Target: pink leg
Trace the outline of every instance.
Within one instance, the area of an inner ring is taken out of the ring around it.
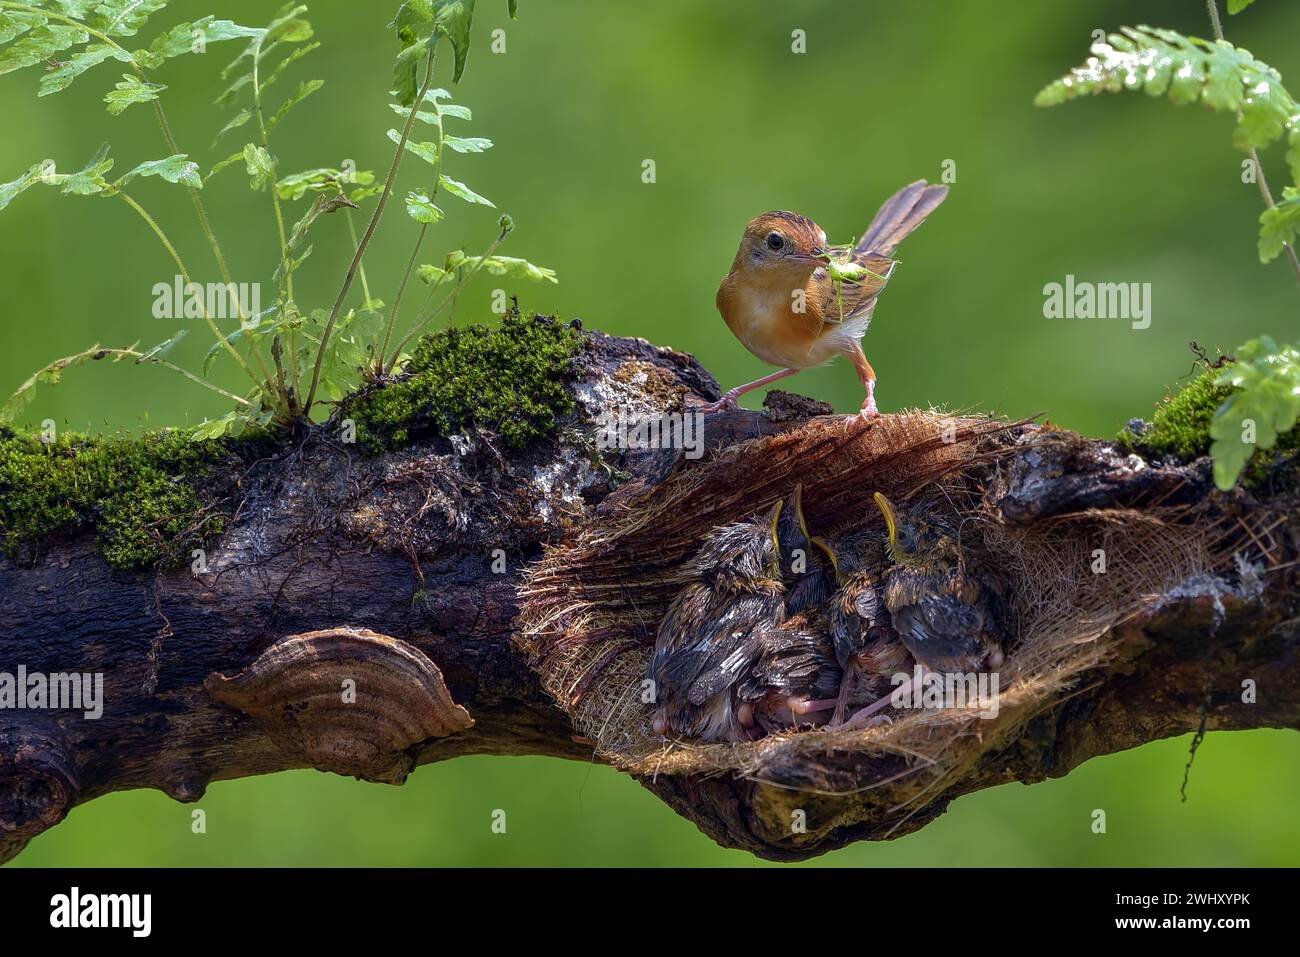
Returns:
[[[719,401],[697,407],[697,411],[704,413],[709,413],[736,408],[738,398],[746,393],[788,376],[795,374],[801,370],[793,368],[787,368],[734,388],[725,393]]]
[[[870,718],[890,705],[895,694],[906,695],[910,693],[916,681],[914,677],[888,694],[852,715],[847,721],[840,725],[833,726],[833,730],[850,730],[868,726]]]
[[[855,348],[849,354],[849,358],[853,362],[855,369],[866,392],[866,397],[861,407],[860,416],[869,419],[879,415],[874,396],[876,377],[874,371],[862,351],[860,345],[855,344]]]
[[[834,709],[838,699],[809,699],[790,697],[785,701],[792,714],[799,716]]]

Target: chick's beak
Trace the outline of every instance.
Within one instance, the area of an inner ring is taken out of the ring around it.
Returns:
[[[872,495],[874,500],[881,512],[886,524],[888,532],[888,539],[891,547],[897,547],[897,520],[892,504],[883,494],[877,492]]]

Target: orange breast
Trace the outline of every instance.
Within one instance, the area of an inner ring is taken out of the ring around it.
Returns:
[[[718,288],[717,307],[731,331],[752,353],[770,364],[786,367],[809,368],[824,362],[834,351],[823,348],[824,326],[822,312],[824,297],[818,295],[813,283],[800,290],[801,296],[794,296],[793,283],[781,277],[754,276],[754,270],[743,272],[731,272]]]

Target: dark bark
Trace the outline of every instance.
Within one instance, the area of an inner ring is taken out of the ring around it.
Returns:
[[[517,455],[499,451],[488,434],[424,442],[402,452],[367,459],[324,426],[249,469],[240,479],[236,514],[202,575],[186,569],[133,574],[111,571],[87,535],[54,541],[31,563],[0,558],[0,671],[104,673],[104,715],[97,721],[59,710],[0,710],[0,860],[8,859],[75,805],[113,791],[155,786],[180,801],[198,801],[210,781],[310,766],[400,783],[413,765],[471,754],[538,754],[589,760],[593,750],[550,699],[512,636],[521,601],[517,590],[527,564],[633,492],[642,493],[689,464],[675,452],[625,455],[607,468],[569,422],[554,438]],[[740,777],[660,777],[645,784],[717,841],[775,858],[795,858],[923,826],[959,794],[1011,780],[1033,781],[1063,775],[1086,759],[1199,728],[1300,727],[1300,623],[1293,617],[1294,567],[1254,598],[1177,596],[1124,628],[1121,655],[1001,749],[988,754],[957,783],[905,823],[884,810],[868,822],[824,830],[813,842],[794,844],[775,829],[770,790]],[[1006,521],[1025,525],[1064,512],[1118,503],[1201,503],[1214,497],[1205,463],[1126,470],[1109,444],[1081,441],[1048,469],[1039,458],[1000,497]],[[639,341],[597,336],[578,370],[578,395],[620,388],[649,407],[718,396],[717,383],[692,358]],[[784,395],[770,414],[738,411],[710,418],[710,451],[795,427],[826,408]],[[283,700],[278,713],[216,690],[249,667],[263,703]],[[1242,672],[1268,674],[1270,692],[1252,709],[1237,708]],[[339,717],[324,700],[351,677],[363,707]],[[277,641],[323,631],[329,634],[298,639],[303,653],[285,666],[265,654]],[[1277,530],[1279,563],[1294,555],[1295,529],[1290,521]],[[834,803],[861,798],[809,797],[809,816],[835,815]],[[865,769],[850,763],[823,773],[860,780]],[[1038,428],[1023,424],[1013,433],[1030,449]],[[467,710],[473,726],[448,716],[449,699]],[[342,629],[368,629],[397,643],[359,637]],[[361,743],[329,758],[330,741]]]

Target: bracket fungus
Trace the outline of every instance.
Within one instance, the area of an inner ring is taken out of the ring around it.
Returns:
[[[204,684],[212,698],[251,716],[285,753],[312,767],[381,783],[402,784],[416,763],[410,748],[431,738],[444,737],[474,726],[468,710],[453,701],[437,665],[409,643],[360,628],[335,628],[289,636],[273,645],[233,678],[214,672]]]

